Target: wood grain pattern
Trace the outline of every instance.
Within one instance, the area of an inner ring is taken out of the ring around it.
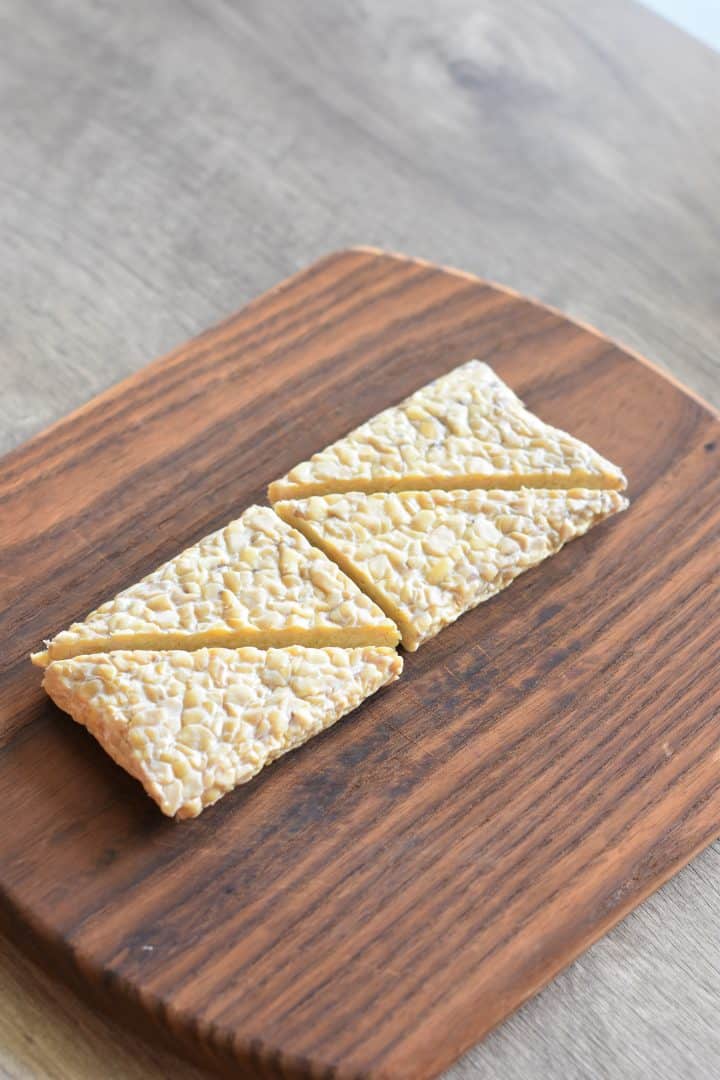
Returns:
[[[367,250],[328,257],[164,360],[156,363],[5,459],[1,477],[4,665],[0,677],[0,796],[14,828],[0,838],[2,909],[8,928],[88,993],[228,1072],[241,1061],[258,1075],[432,1076],[522,1001],[718,833],[720,826],[716,554],[719,432],[713,414],[646,364],[554,313],[462,275]],[[488,360],[543,418],[568,428],[625,466],[633,505],[406,659],[406,677],[347,721],[190,824],[167,823],[88,738],[44,700],[25,654],[41,638],[260,497],[268,481],[375,411],[474,354]]]
[[[320,255],[360,241],[424,255],[515,286],[630,343],[719,405],[720,57],[631,0],[422,0],[276,0],[272,3],[224,0],[123,0],[0,0],[2,30],[0,172],[3,257],[0,261],[0,450],[8,450],[84,401]],[[720,846],[716,843],[453,1068],[452,1080],[648,1080],[707,1079],[720,1061]],[[93,1022],[88,1010],[59,991],[60,1011],[40,986],[24,1034],[12,1029],[14,962],[0,953],[0,1076],[80,1080],[71,1060],[56,1050],[61,1027],[82,1032]],[[127,1047],[109,1026],[104,1034],[108,1077],[123,1080]]]

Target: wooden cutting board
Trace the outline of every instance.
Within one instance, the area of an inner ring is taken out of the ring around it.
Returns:
[[[520,1004],[720,832],[720,653],[718,579],[720,425],[706,406],[647,363],[554,312],[463,274],[378,252],[358,250],[331,255],[267,294],[232,318],[111,390],[3,460],[0,472],[0,556],[2,655],[0,677],[0,909],[6,930],[98,1005],[231,1075],[420,1078],[433,1076]],[[46,637],[265,495],[266,483],[364,419],[473,355],[487,360],[542,418],[568,429],[626,468],[633,504],[406,658],[405,676],[348,719],[191,822],[169,822],[92,740],[46,699],[26,654]]]

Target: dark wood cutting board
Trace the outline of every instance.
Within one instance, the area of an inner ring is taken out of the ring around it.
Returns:
[[[231,1075],[420,1078],[433,1076],[528,997],[720,832],[720,654],[718,576],[720,426],[708,408],[652,366],[558,314],[460,273],[366,249],[332,255],[255,301],[242,312],[103,395],[4,459],[0,467],[0,569],[2,649],[0,680],[0,910],[6,930],[92,1000]],[[331,731],[281,761],[192,822],[169,822],[85,732],[47,701],[26,655],[42,640],[263,496],[268,482],[379,410],[473,355],[487,360],[542,418],[565,427],[623,466],[630,478],[630,510],[595,529],[406,658],[405,676]]]

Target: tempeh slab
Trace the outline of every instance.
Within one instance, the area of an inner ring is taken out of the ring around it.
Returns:
[[[626,480],[621,470],[579,439],[542,421],[530,412],[487,363],[473,359],[419,389],[402,402],[379,413],[336,442],[297,465],[268,488],[270,501],[304,498],[310,495],[355,491],[371,492],[440,489],[516,489],[521,487],[625,489]]]
[[[394,645],[399,639],[397,628],[329,559],[267,507],[251,506],[237,519],[188,548],[47,642],[47,651],[33,654],[33,661],[40,667],[53,660],[113,649],[195,649],[203,647],[277,647],[296,643],[317,648],[324,646]]]
[[[46,672],[42,685],[57,704],[88,729],[117,763],[138,779],[165,814],[181,818],[194,817],[238,785],[251,779],[266,765],[329,727],[402,672],[402,660],[393,648],[316,648],[293,647],[281,648],[202,649],[195,651],[114,651],[52,662]]]
[[[400,626],[404,648],[414,651],[461,615],[509,586],[519,575],[559,551],[563,545],[627,506],[627,500],[616,491],[527,489],[518,491],[495,490],[398,492],[369,494],[354,492],[276,503],[277,512],[338,564]]]

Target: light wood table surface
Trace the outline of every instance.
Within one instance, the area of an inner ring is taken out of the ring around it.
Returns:
[[[35,0],[0,0],[0,449],[9,449],[109,385],[223,316],[324,252],[355,244],[374,245],[457,266],[538,297],[646,354],[720,405],[720,56],[628,0],[302,0]],[[454,1068],[451,1077],[494,1080],[711,1078],[720,1072],[720,846],[710,849]],[[0,1077],[187,1078],[200,1075],[100,1019],[2,942],[0,946]]]

